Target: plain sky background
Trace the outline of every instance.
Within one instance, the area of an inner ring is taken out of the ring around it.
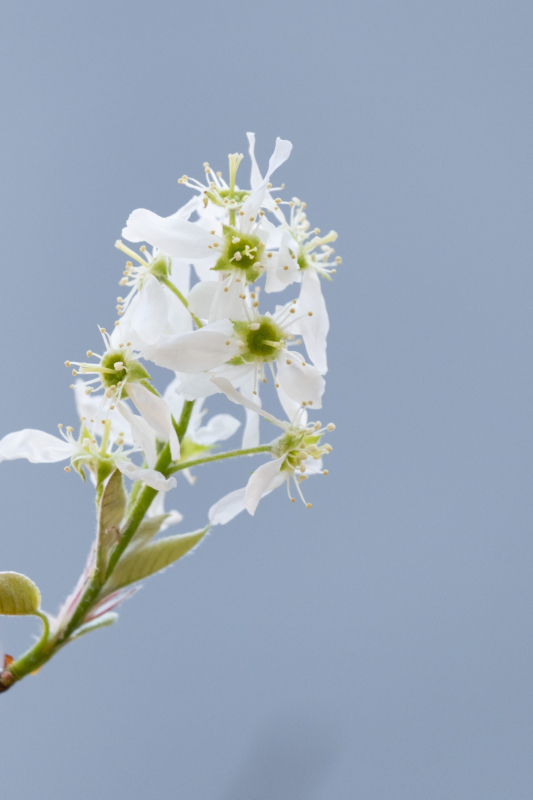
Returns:
[[[322,421],[336,421],[329,477],[308,482],[312,511],[288,503],[281,491],[264,501],[254,519],[244,515],[215,531],[195,554],[151,582],[123,608],[117,627],[87,636],[0,699],[0,795],[18,800],[353,800],[525,800],[533,795],[533,585],[531,399],[533,5],[513,0],[271,2],[73,2],[4,0],[0,10],[0,140],[1,400],[0,435],[29,426],[51,431],[76,419],[64,359],[78,359],[98,344],[97,323],[111,327],[124,258],[112,247],[130,211],[140,205],[168,215],[191,196],[176,180],[184,173],[201,177],[204,160],[225,171],[227,153],[246,149],[245,131],[256,131],[260,163],[265,166],[277,135],[293,140],[293,156],[278,174],[292,194],[306,200],[312,225],[337,230],[343,263],[333,284],[325,287],[331,316],[330,367]],[[93,492],[61,465],[1,464],[1,569],[25,572],[39,584],[47,610],[55,611],[82,568],[93,533]],[[206,469],[192,490],[181,480],[172,500],[186,515],[182,532],[201,524],[211,501],[244,482],[251,460],[232,469]],[[0,642],[9,653],[20,654],[38,628],[34,621],[1,619]]]

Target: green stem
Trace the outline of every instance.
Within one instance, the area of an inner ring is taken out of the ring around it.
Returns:
[[[167,286],[180,300],[191,315],[198,328],[203,327],[203,323],[189,310],[188,301],[184,296],[171,281],[167,278],[161,277],[160,282]]]
[[[26,675],[34,670],[48,659],[45,654],[45,650],[49,635],[49,621],[45,614],[37,611],[34,615],[39,617],[43,623],[43,632],[41,637],[35,645],[18,659],[10,665],[9,671],[15,680],[19,680]]]
[[[230,451],[214,455],[202,457],[197,459],[181,462],[167,469],[166,474],[169,475],[176,472],[206,463],[212,462],[235,457],[242,456],[252,455],[265,452],[271,452],[272,447],[270,444],[252,448]]]

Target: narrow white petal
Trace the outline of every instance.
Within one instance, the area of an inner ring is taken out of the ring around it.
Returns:
[[[201,445],[210,445],[221,441],[225,441],[233,435],[241,425],[240,421],[231,415],[227,414],[220,414],[212,417],[206,425],[202,426],[191,432],[191,438],[197,443]]]
[[[240,351],[237,341],[231,337],[233,327],[229,320],[223,320],[218,323],[205,326],[191,333],[166,337],[162,337],[156,345],[143,349],[143,356],[160,366],[184,373],[197,374],[212,369],[223,364]]]
[[[139,295],[140,299],[131,318],[131,325],[145,343],[152,344],[162,335],[167,320],[168,310],[168,304],[165,290],[159,281],[152,275],[147,275]]]
[[[262,177],[255,156],[255,134],[248,131],[247,136],[249,144],[249,153],[252,164],[251,167],[251,173],[250,184],[252,190],[256,189],[262,182]]]
[[[262,497],[281,484],[285,479],[285,474],[280,472],[281,467],[285,458],[285,454],[279,458],[264,464],[255,470],[248,482],[243,503],[244,507],[253,516],[257,507]]]
[[[314,409],[322,408],[321,398],[325,390],[325,382],[320,373],[297,352],[285,350],[277,360],[278,373],[278,382],[289,397],[300,404],[311,402]]]
[[[75,447],[63,439],[36,429],[26,429],[8,434],[0,440],[0,461],[7,460],[26,459],[32,463],[51,463],[61,461],[69,458],[73,455]]]
[[[255,412],[279,427],[284,428],[283,423],[267,412],[262,409],[258,404],[248,399],[238,392],[228,380],[221,376],[216,377],[212,377],[211,380],[231,401]]]
[[[211,525],[224,524],[230,521],[236,516],[244,510],[244,498],[246,491],[246,487],[234,491],[224,496],[211,507],[208,513],[208,518]]]
[[[153,467],[157,459],[156,442],[156,437],[153,428],[141,417],[133,413],[130,408],[123,403],[118,403],[117,408],[120,413],[129,426],[133,440],[138,447],[140,447],[144,454],[149,467]]]
[[[214,296],[208,322],[213,323],[219,320],[226,319],[230,319],[234,321],[245,319],[246,315],[244,304],[239,295],[242,291],[242,284],[237,284],[230,275],[225,281],[218,283],[216,292]]]
[[[144,419],[161,438],[169,442],[173,461],[179,458],[180,451],[180,447],[178,438],[172,422],[172,418],[169,406],[163,398],[157,396],[144,387],[137,383],[128,385],[128,392],[129,396],[141,414]]]
[[[169,217],[162,217],[147,209],[140,208],[132,212],[122,233],[123,237],[129,241],[134,242],[145,241],[173,257],[188,259],[197,259],[208,258],[212,255],[209,247],[212,243],[213,237],[201,227],[178,216],[179,212]]]
[[[277,390],[279,400],[288,418],[291,422],[296,424],[296,416],[298,425],[306,426],[308,418],[307,411],[298,403],[290,398],[282,388],[281,384]]]
[[[168,289],[166,289],[168,305],[168,310],[167,323],[163,332],[164,335],[170,335],[187,333],[193,330],[192,318],[190,312],[176,295]]]
[[[186,298],[188,296],[190,289],[190,285],[191,267],[189,261],[172,257],[171,264],[171,274],[169,275],[169,279]]]
[[[278,137],[276,141],[276,147],[269,161],[269,166],[265,177],[242,206],[243,215],[241,224],[244,232],[248,232],[252,223],[248,220],[251,217],[255,218],[268,191],[267,186],[273,172],[289,158],[292,148],[292,144],[287,140],[283,140]]]
[[[220,285],[220,282],[211,280],[201,281],[195,284],[190,293],[188,298],[189,310],[201,319],[209,319],[212,305],[214,297]]]
[[[245,449],[256,447],[260,444],[260,415],[255,411],[249,408],[245,408],[246,422],[242,439],[242,448]],[[254,374],[252,370],[246,380],[241,384],[240,391],[245,398],[261,407],[261,401],[259,395],[253,395],[254,387]]]
[[[93,420],[100,419],[107,419],[111,421],[110,438],[115,439],[120,432],[125,444],[132,445],[134,441],[131,432],[129,424],[126,424],[123,416],[119,413],[118,408],[113,409],[107,408],[104,413],[101,409],[102,405],[102,395],[92,393],[88,395],[85,393],[86,385],[84,381],[78,378],[74,386],[74,391],[77,415],[81,418],[84,418],[86,423],[90,428],[90,424]]]
[[[157,491],[166,492],[173,488],[177,485],[176,479],[172,477],[165,479],[161,473],[152,469],[143,469],[127,461],[117,461],[117,468],[127,477],[133,481],[140,480]]]
[[[320,277],[314,269],[308,267],[304,272],[302,280],[302,286],[297,306],[298,315],[304,315],[291,330],[291,332],[299,332],[303,337],[309,357],[319,372],[323,374],[327,373],[327,358],[326,354],[327,336],[329,329],[329,320],[325,302],[322,292]],[[313,316],[307,316],[310,310]]]

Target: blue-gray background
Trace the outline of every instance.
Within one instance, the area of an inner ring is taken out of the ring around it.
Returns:
[[[227,153],[246,148],[245,130],[257,132],[260,163],[265,164],[277,135],[293,140],[294,153],[279,175],[289,194],[305,198],[313,226],[337,229],[344,263],[327,294],[332,323],[328,388],[321,420],[337,422],[329,477],[308,482],[312,512],[276,493],[262,504],[257,515],[216,530],[197,553],[150,583],[123,609],[118,626],[83,639],[1,699],[1,795],[19,800],[157,799],[206,800],[290,800],[343,798],[427,800],[523,800],[533,793],[533,547],[531,514],[532,66],[533,6],[512,0],[303,2],[56,2],[2,2],[0,181],[2,434],[28,426],[50,430],[76,420],[63,361],[97,347],[96,323],[112,326],[123,258],[112,247],[130,210],[141,205],[169,215],[191,195],[175,181],[183,172],[201,177],[204,159],[224,170]],[[21,462],[1,465],[1,569],[27,572],[42,589],[44,606],[54,612],[80,570],[93,532],[92,490],[57,466],[35,466]],[[209,502],[243,482],[251,461],[234,469],[206,470],[192,491],[181,480],[174,503],[187,514],[182,530],[200,523]],[[1,620],[2,647],[16,654],[26,647],[37,626],[32,620]]]

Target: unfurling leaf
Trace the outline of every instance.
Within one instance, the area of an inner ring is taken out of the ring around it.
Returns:
[[[99,514],[99,530],[104,531],[109,528],[115,527],[119,528],[123,518],[126,506],[126,494],[123,485],[123,479],[120,470],[115,470],[109,479],[103,492],[100,503]]]
[[[108,558],[112,548],[119,540],[119,527],[124,516],[127,499],[123,484],[122,473],[117,469],[112,474],[107,482],[100,501],[98,519],[97,554],[96,564],[98,573],[101,577],[101,582],[103,583],[108,562]]]
[[[21,574],[14,572],[0,572],[0,615],[30,615],[34,614],[39,610],[40,604],[40,593],[36,585],[27,577]]]
[[[170,536],[137,548],[125,554],[118,564],[104,588],[106,593],[141,580],[169,566],[183,556],[199,543],[209,528],[208,526],[201,530],[187,534]]]
[[[89,622],[81,626],[73,633],[71,638],[77,638],[96,629],[109,626],[118,620],[119,615],[114,612],[108,612]]]

